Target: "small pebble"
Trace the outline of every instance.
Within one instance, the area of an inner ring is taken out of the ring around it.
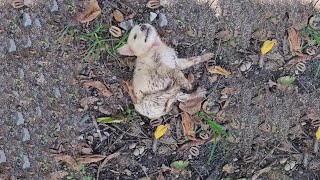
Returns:
[[[0,150],[0,164],[3,163],[7,162],[6,161],[6,156],[3,150]]]
[[[124,172],[127,176],[131,176],[132,174],[132,172],[130,170],[126,169],[125,168]]]
[[[16,44],[14,40],[13,39],[9,39],[9,47],[8,52],[11,53],[16,51]]]
[[[121,22],[120,24],[119,22],[119,27],[120,27],[125,30],[127,31],[133,27],[134,26],[133,21],[131,18],[130,20]]]
[[[136,156],[139,156],[140,154],[140,153],[139,149],[135,149],[133,153],[135,157]]]
[[[38,106],[37,105],[36,110],[37,116],[40,117],[42,116],[42,112],[40,107]]]
[[[24,73],[23,69],[19,68],[18,70],[19,74],[19,78],[22,79],[24,78]]]
[[[142,154],[144,153],[145,149],[145,147],[144,146],[137,148],[139,149],[139,153]]]
[[[23,128],[23,142],[30,140],[30,134],[28,129],[27,128]]]
[[[32,42],[30,36],[25,37],[27,38],[24,37],[24,41],[26,41],[26,44],[22,46],[24,46],[24,48],[28,48],[32,46]]]
[[[129,145],[129,149],[134,149],[136,147],[137,143],[133,143]]]
[[[251,68],[252,64],[251,62],[247,62],[243,63],[240,67],[240,71],[244,72],[249,70]]]
[[[58,11],[59,7],[58,8],[58,4],[56,0],[53,0],[52,5],[50,9],[50,12],[53,12]]]
[[[288,171],[292,168],[290,168],[290,164],[286,164],[284,167],[285,172],[286,171]]]
[[[24,123],[25,121],[23,116],[21,112],[17,112],[17,125],[25,124]]]
[[[59,88],[54,88],[54,95],[57,99],[61,98],[61,94]]]
[[[35,26],[39,28],[41,28],[41,26],[42,28],[41,23],[40,21],[37,17],[34,21]]]
[[[32,21],[30,15],[27,13],[23,13],[23,16],[22,23],[24,27],[31,26],[32,25]]]
[[[160,13],[159,16],[159,26],[162,27],[167,26],[168,25],[168,21],[166,15],[162,13]]]
[[[149,20],[152,22],[154,21],[157,16],[157,14],[153,12],[150,12]]]
[[[279,162],[281,163],[279,164],[283,164],[287,162],[287,158],[283,158],[282,159],[281,158]]]
[[[37,84],[39,85],[45,83],[45,79],[43,74],[41,73],[37,79]]]
[[[291,169],[293,169],[295,167],[296,163],[295,161],[291,161],[289,164]]]
[[[24,155],[23,155],[23,168],[22,166],[23,169],[30,168],[30,162],[28,156]]]

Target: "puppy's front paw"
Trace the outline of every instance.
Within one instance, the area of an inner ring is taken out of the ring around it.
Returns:
[[[207,53],[203,55],[202,56],[202,62],[208,61],[210,59],[214,57],[214,53]]]

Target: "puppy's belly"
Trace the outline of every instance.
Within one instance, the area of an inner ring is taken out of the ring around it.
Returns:
[[[168,78],[154,78],[156,79],[148,78],[135,78],[133,81],[133,85],[135,94],[138,100],[143,98],[145,95],[152,94],[156,93],[160,91],[165,91],[168,87],[172,85],[173,83],[172,79]]]

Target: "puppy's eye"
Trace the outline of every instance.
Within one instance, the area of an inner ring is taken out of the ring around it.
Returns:
[[[133,38],[136,39],[137,37],[136,33]]]

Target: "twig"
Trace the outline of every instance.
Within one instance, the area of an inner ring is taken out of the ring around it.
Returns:
[[[276,161],[275,161],[266,167],[258,171],[252,176],[252,180],[256,180],[260,175],[271,170],[271,166],[274,164],[275,164]]]
[[[97,180],[99,180],[99,174],[101,170],[105,165],[107,162],[114,158],[118,157],[120,154],[120,152],[127,146],[123,146],[123,147],[119,149],[119,150],[112,154],[108,155],[100,165],[99,165],[97,173]]]
[[[97,131],[97,133],[99,137],[101,142],[103,141],[101,133],[101,130],[99,128],[98,124],[97,124],[95,116],[92,116],[93,121],[93,125],[94,125]]]

